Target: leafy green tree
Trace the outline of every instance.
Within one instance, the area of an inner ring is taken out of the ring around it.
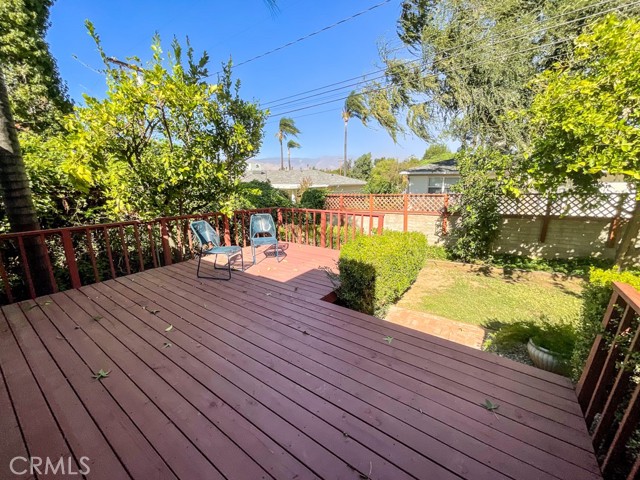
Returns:
[[[369,114],[364,100],[362,94],[352,91],[346,99],[344,105],[342,112],[342,118],[344,122],[344,149],[343,172],[346,177],[348,171],[347,154],[348,126],[349,121],[352,117],[360,119],[364,126],[366,125]]]
[[[552,193],[570,180],[574,192],[590,194],[598,190],[598,181],[606,175],[620,175],[635,188],[636,196],[635,206],[618,249],[617,263],[620,267],[629,261],[628,254],[640,230],[640,107],[640,21],[636,19],[625,19],[610,14],[592,29],[576,38],[574,55],[539,76],[534,84],[535,97],[523,124],[534,132],[532,144],[519,165],[520,183],[531,182],[536,188]]]
[[[53,0],[3,0],[0,5],[0,59],[11,104],[14,119],[19,130],[26,130],[41,132],[53,127],[58,128],[62,115],[71,111],[72,105],[67,96],[66,87],[60,78],[55,61],[51,55],[45,38],[49,23],[49,11]]]
[[[324,209],[326,197],[329,192],[325,189],[321,188],[308,188],[301,195],[299,204],[300,208],[315,209]]]
[[[232,209],[253,209],[275,207],[291,207],[294,205],[286,192],[275,188],[268,182],[263,182],[254,180],[246,183],[241,183],[233,197],[231,205]]]
[[[15,232],[39,230],[40,226],[36,213],[30,187],[23,160],[6,87],[2,71],[0,68],[0,191],[11,230]],[[46,250],[39,237],[27,237],[24,242],[32,278],[38,295],[52,292],[52,287],[45,265]]]
[[[361,180],[368,181],[373,167],[371,153],[366,153],[357,158],[354,162],[353,166],[350,170],[350,176]]]
[[[282,117],[279,122],[279,128],[276,137],[280,143],[281,153],[281,165],[280,170],[284,170],[284,158],[283,141],[290,136],[297,137],[301,133],[295,124],[294,119],[287,117]]]
[[[449,160],[455,156],[449,149],[445,144],[434,143],[429,146],[426,150],[422,158],[422,164],[429,164],[447,160]]]
[[[261,144],[265,115],[255,104],[242,100],[239,96],[239,82],[232,83],[229,65],[225,66],[217,84],[206,83],[208,57],[206,52],[197,60],[190,45],[185,52],[175,39],[170,52],[164,56],[158,36],[153,39],[151,60],[147,66],[135,58],[129,65],[110,58],[102,50],[92,25],[88,23],[89,32],[93,35],[105,64],[108,88],[104,100],[85,96],[85,106],[76,108],[74,114],[66,119],[65,166],[71,171],[81,188],[102,188],[108,200],[107,205],[114,214],[141,217],[190,213],[208,208],[224,206],[244,171],[247,159],[256,154]]]
[[[398,24],[398,35],[403,47],[402,54],[397,54],[397,49],[382,48],[380,53],[386,68],[385,79],[370,85],[365,89],[370,113],[394,138],[406,128],[396,119],[403,114],[407,129],[429,142],[442,127],[464,147],[493,146],[503,151],[527,142],[529,130],[508,117],[505,113],[530,105],[531,91],[526,87],[532,79],[559,59],[566,58],[571,50],[570,40],[576,37],[586,25],[604,11],[627,4],[627,0],[613,0],[609,2],[594,2],[590,0],[465,0],[404,0]],[[628,8],[626,12],[632,16],[635,10]]]
[[[366,193],[380,194],[401,193],[406,187],[405,179],[399,173],[406,169],[419,165],[419,160],[414,157],[409,157],[406,161],[400,162],[394,158],[383,158],[375,159],[365,190]]]
[[[291,170],[291,149],[298,148],[302,147],[299,143],[292,139],[287,142],[288,160],[288,170]]]

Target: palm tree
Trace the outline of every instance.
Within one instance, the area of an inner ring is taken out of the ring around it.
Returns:
[[[288,169],[291,170],[291,160],[290,162],[291,154],[291,149],[294,148],[300,148],[301,146],[300,144],[293,140],[289,140],[287,143],[288,155]]]
[[[281,149],[281,170],[284,170],[284,159],[283,144],[283,140],[291,136],[297,137],[301,132],[295,125],[294,119],[287,117],[281,117],[279,124],[279,129],[275,136],[279,140]]]
[[[33,201],[29,181],[22,156],[3,74],[0,69],[0,189],[11,231],[15,232],[39,230],[40,226]],[[24,238],[24,243],[31,274],[37,294],[41,295],[52,292],[52,287],[46,267],[45,258],[47,253],[44,245],[36,235]]]
[[[343,172],[345,176],[347,173],[347,149],[348,123],[351,117],[359,118],[365,126],[369,117],[369,113],[362,95],[354,91],[352,91],[346,99],[344,105],[342,113],[342,118],[344,122],[344,153]]]

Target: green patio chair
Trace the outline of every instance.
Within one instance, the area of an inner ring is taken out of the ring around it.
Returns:
[[[220,236],[216,231],[206,220],[196,221],[190,223],[190,228],[200,245],[200,249],[198,256],[197,278],[206,278],[227,280],[231,280],[231,258],[241,255],[241,271],[244,271],[244,262],[242,248],[238,246],[222,246],[220,243]],[[226,268],[217,266],[217,255],[227,255],[227,262],[228,278],[212,277],[200,277],[199,271],[202,258],[207,255],[215,255],[214,262],[214,269],[224,269]]]
[[[273,218],[271,214],[266,213],[264,214],[253,214],[250,219],[250,241],[254,266],[256,262],[256,247],[264,245],[274,245],[277,261],[279,261],[279,252],[276,227]]]

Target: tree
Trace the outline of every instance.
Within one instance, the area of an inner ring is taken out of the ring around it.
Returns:
[[[5,84],[2,70],[0,70],[0,189],[10,227],[13,232],[31,231],[40,229],[21,153],[14,121]],[[39,237],[25,237],[24,242],[32,280],[38,295],[51,293],[52,287],[45,265],[46,249]]]
[[[344,150],[343,173],[346,177],[347,173],[347,147],[348,125],[350,118],[354,117],[360,119],[365,126],[368,119],[368,112],[362,94],[352,91],[346,99],[344,105],[342,113],[342,118],[344,122]]]
[[[296,137],[302,132],[297,128],[293,119],[288,117],[281,117],[279,124],[279,129],[277,133],[276,132],[276,137],[280,143],[281,151],[281,165],[280,170],[284,170],[284,162],[283,141],[290,136]]]
[[[640,94],[640,21],[609,15],[592,29],[576,38],[574,55],[540,75],[534,83],[533,90],[535,94],[531,107],[524,118],[523,124],[534,132],[531,147],[525,151],[519,166],[520,184],[533,184],[536,188],[553,193],[569,180],[573,186],[573,192],[591,194],[598,191],[598,180],[607,175],[620,175],[635,188],[636,202],[618,249],[616,264],[622,266],[629,261],[628,254],[640,230],[640,117],[638,102]]]
[[[34,0],[3,0],[0,5],[0,63],[3,67],[6,85],[9,95],[14,119],[19,130],[27,130],[40,132],[53,128],[59,128],[62,116],[71,111],[72,105],[67,96],[66,87],[60,78],[55,61],[51,55],[45,38],[49,23],[49,10],[54,1],[50,0],[38,1]]]
[[[407,129],[429,142],[442,128],[465,147],[492,146],[504,153],[514,146],[528,143],[529,130],[511,119],[506,113],[530,105],[531,92],[526,85],[539,73],[569,54],[572,39],[601,12],[616,6],[623,7],[627,1],[595,2],[588,0],[531,1],[527,0],[404,0],[396,32],[405,48],[400,55],[397,49],[382,48],[380,54],[386,68],[384,80],[370,83],[364,90],[370,112],[394,138],[404,127],[396,120],[403,114]]]
[[[366,153],[357,158],[354,162],[353,166],[350,171],[350,176],[357,179],[368,181],[373,167],[372,162],[372,158],[371,153]]]
[[[299,143],[291,139],[287,142],[288,158],[288,170],[291,170],[291,149],[296,148],[300,148],[301,146]]]
[[[422,164],[429,164],[447,160],[454,158],[455,154],[450,151],[448,147],[445,144],[435,143],[429,146],[426,150],[422,158]]]
[[[265,115],[256,104],[242,100],[239,96],[240,83],[231,81],[230,65],[225,65],[216,85],[206,83],[208,56],[206,52],[198,59],[188,41],[186,50],[174,39],[170,52],[164,56],[158,35],[153,39],[152,58],[147,66],[135,58],[130,64],[114,60],[103,52],[92,25],[88,23],[88,29],[93,36],[104,61],[108,88],[104,100],[85,96],[85,106],[76,108],[74,114],[66,119],[65,160],[67,168],[74,171],[75,178],[87,188],[97,187],[105,191],[110,209],[118,216],[148,217],[191,213],[214,207],[224,207],[233,193],[246,165],[246,160],[257,152],[261,144]]]

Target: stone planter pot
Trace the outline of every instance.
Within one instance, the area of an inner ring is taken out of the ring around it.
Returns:
[[[537,346],[530,338],[527,344],[527,350],[530,357],[535,366],[544,370],[556,373],[562,373],[564,366],[564,364],[558,355],[545,348]]]

